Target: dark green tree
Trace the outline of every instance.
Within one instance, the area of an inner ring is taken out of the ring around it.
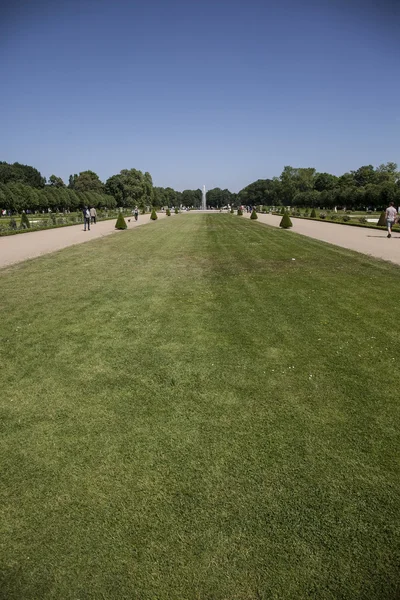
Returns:
[[[127,224],[123,216],[122,212],[121,211],[118,215],[118,217],[115,226],[116,229],[123,230],[127,228]]]
[[[280,227],[285,229],[290,228],[293,226],[291,220],[286,210],[280,222]]]
[[[98,175],[94,172],[90,170],[80,172],[74,183],[74,190],[83,192],[88,191],[93,191],[104,192],[104,185],[100,180]]]
[[[9,164],[9,163],[0,161],[0,183],[20,183],[37,188],[43,188],[46,182],[46,178],[42,176],[38,170],[31,166],[18,163]]]
[[[313,208],[310,215],[311,218],[315,218],[317,217],[316,213],[315,208]]]
[[[380,226],[386,226],[386,211],[382,211],[379,218],[377,225]]]
[[[24,211],[21,216],[20,227],[20,229],[26,229],[31,227],[28,217]]]
[[[158,216],[155,209],[153,208],[152,210],[150,219],[153,220],[157,220],[158,218]]]
[[[257,213],[255,209],[253,209],[251,213],[250,219],[255,220],[259,219],[258,218],[258,217]]]
[[[63,182],[62,178],[58,177],[53,174],[49,177],[49,185],[51,185],[60,188],[64,188],[65,186],[64,182]]]

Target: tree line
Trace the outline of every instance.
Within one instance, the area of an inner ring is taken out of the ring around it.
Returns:
[[[396,205],[400,205],[400,174],[396,163],[388,162],[375,168],[371,165],[363,166],[356,170],[337,176],[327,173],[319,173],[313,168],[294,168],[290,166],[285,166],[280,176],[269,179],[257,180],[240,191],[238,195],[242,204],[276,206],[311,207],[318,207],[330,209],[336,206],[351,209],[381,209],[387,206],[392,200]]]
[[[102,182],[97,174],[90,170],[70,175],[67,185],[59,176],[51,175],[48,180],[34,167],[17,163],[0,162],[0,208],[17,212],[24,210],[77,210],[86,205],[111,208],[137,206],[142,209],[149,207],[166,207],[185,206],[197,208],[201,206],[202,193],[200,189],[179,191],[173,189],[154,186],[150,173],[134,169],[126,169]],[[260,179],[250,184],[237,193],[233,193],[226,189],[214,188],[207,191],[206,205],[216,209],[224,206],[255,205],[332,208],[336,206],[351,209],[382,209],[391,201],[400,204],[400,176],[396,163],[390,162],[375,167],[368,165],[339,176],[318,172],[313,168],[297,168],[285,166],[280,176],[269,179]]]

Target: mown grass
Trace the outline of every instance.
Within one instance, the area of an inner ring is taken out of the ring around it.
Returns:
[[[187,214],[76,247],[0,271],[1,463],[0,597],[6,599],[174,599],[390,599],[399,597],[399,378],[397,365],[400,347],[395,317],[400,271],[396,266],[229,215],[193,215]]]

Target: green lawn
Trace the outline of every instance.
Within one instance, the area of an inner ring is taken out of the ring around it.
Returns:
[[[19,600],[181,600],[394,599],[399,597],[400,513],[399,367],[400,343],[397,314],[400,269],[395,266],[232,215],[187,215],[153,223],[0,271],[0,413],[2,429],[0,445],[0,599]]]

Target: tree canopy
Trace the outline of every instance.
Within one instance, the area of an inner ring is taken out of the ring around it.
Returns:
[[[143,210],[147,207],[176,207],[184,206],[197,208],[201,207],[202,193],[200,189],[177,191],[169,187],[155,187],[150,173],[133,168],[124,169],[108,178],[104,185],[95,171],[88,170],[70,175],[67,187],[62,178],[52,174],[47,185],[45,177],[34,167],[17,163],[0,162],[0,208],[17,211],[24,209],[37,210],[44,209],[75,210],[83,205],[128,207],[137,206]],[[210,207],[249,205],[322,207],[328,209],[335,207],[383,209],[391,201],[400,204],[400,177],[397,164],[392,161],[377,167],[366,165],[338,176],[325,172],[317,172],[315,168],[285,166],[280,176],[267,179],[259,179],[249,184],[237,193],[217,187],[207,191],[206,204]]]

